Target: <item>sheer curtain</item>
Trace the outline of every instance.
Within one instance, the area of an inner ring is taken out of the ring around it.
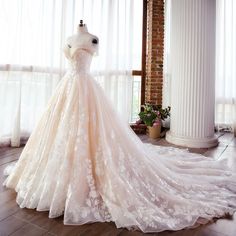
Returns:
[[[216,23],[216,122],[219,128],[223,128],[229,126],[234,128],[234,132],[236,135],[236,0],[217,0]]]
[[[65,72],[67,63],[62,52],[63,44],[66,38],[75,32],[80,19],[83,19],[88,26],[89,31],[97,35],[100,39],[100,46],[99,57],[96,57],[92,65],[92,70],[98,81],[112,100],[115,106],[125,119],[128,120],[130,116],[132,100],[132,78],[131,74],[133,59],[137,53],[134,49],[134,19],[133,15],[136,10],[140,8],[142,0],[128,0],[124,1],[112,0],[103,0],[99,1],[91,0],[37,0],[33,1],[29,0],[2,0],[0,11],[0,28],[1,32],[0,55],[0,143],[17,146],[28,137],[40,116],[48,100],[59,81]]]
[[[170,43],[171,23],[171,0],[165,0],[165,12],[165,18],[164,37],[164,66],[163,70],[164,80],[163,79],[162,103],[163,107],[166,107],[171,106],[171,77],[172,79],[171,72],[171,54]]]
[[[217,0],[216,3],[216,75],[216,98],[215,121],[218,128],[234,128],[234,132],[236,136],[236,0]],[[164,71],[163,94],[163,106],[171,106],[170,102],[171,94],[171,65],[170,63],[171,59],[170,40],[171,28],[170,21],[171,17],[170,13],[171,5],[171,0],[165,0],[165,39],[164,62]]]

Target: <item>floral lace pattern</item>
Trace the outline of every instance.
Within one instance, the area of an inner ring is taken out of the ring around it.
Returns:
[[[216,161],[197,154],[192,154],[187,151],[168,147],[160,147],[142,143],[129,127],[121,121],[100,87],[89,74],[89,68],[91,61],[91,55],[83,50],[78,51],[69,71],[61,81],[46,110],[24,149],[13,171],[5,181],[5,185],[18,191],[17,202],[21,207],[34,208],[41,211],[49,211],[49,217],[56,217],[64,214],[64,224],[83,224],[89,222],[97,222],[114,221],[118,227],[139,229],[145,232],[157,232],[167,230],[176,230],[205,223],[215,217],[220,217],[227,213],[232,214],[236,208],[236,175],[228,169],[226,164],[222,161]]]

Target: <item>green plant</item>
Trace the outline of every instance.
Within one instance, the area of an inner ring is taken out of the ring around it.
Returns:
[[[157,105],[146,104],[140,107],[143,109],[139,114],[140,120],[136,122],[139,123],[143,122],[148,126],[156,126],[161,124],[161,120],[164,120],[170,116],[170,107],[164,108],[163,110],[162,106],[158,105]]]

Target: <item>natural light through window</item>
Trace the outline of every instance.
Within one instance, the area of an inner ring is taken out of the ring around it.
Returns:
[[[5,123],[4,127],[0,127],[0,137],[8,137],[12,131],[12,127],[17,127],[17,136],[28,136],[42,113],[48,101],[56,87],[67,70],[68,64],[63,54],[63,49],[66,38],[76,32],[78,24],[82,18],[87,25],[89,32],[99,37],[99,55],[94,57],[91,70],[97,81],[104,89],[106,94],[111,100],[114,106],[126,121],[135,121],[140,108],[141,76],[133,76],[133,70],[141,71],[142,47],[142,0],[113,1],[107,0],[100,1],[84,0],[53,1],[39,0],[32,1],[2,0],[0,11],[0,28],[1,32],[0,57],[0,105],[5,116],[0,118],[0,123]]]

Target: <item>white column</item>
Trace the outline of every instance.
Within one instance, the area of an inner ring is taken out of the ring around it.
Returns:
[[[215,0],[172,0],[171,5],[171,63],[172,67],[171,96],[171,126],[166,138],[168,142],[181,146],[201,148],[216,146],[218,142],[217,138],[214,133],[214,111],[215,71]]]

